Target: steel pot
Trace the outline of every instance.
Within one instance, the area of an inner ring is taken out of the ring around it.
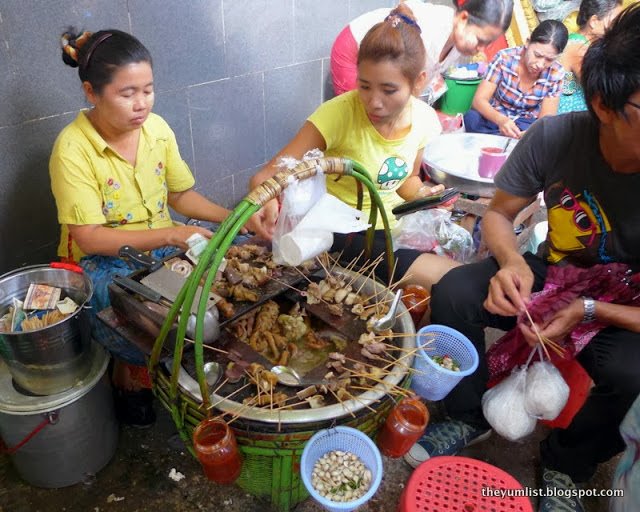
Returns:
[[[63,295],[70,296],[80,307],[77,311],[55,324],[36,330],[24,332],[0,332],[0,356],[6,363],[17,384],[28,392],[40,395],[56,394],[69,389],[86,376],[90,366],[89,354],[91,343],[91,330],[89,314],[85,309],[93,293],[92,281],[84,274],[65,269],[54,268],[44,265],[38,265],[11,272],[0,277],[0,316],[4,315],[12,304],[14,298],[23,301],[31,284],[45,284],[63,289]]]

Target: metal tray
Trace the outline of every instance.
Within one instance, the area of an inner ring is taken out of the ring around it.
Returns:
[[[463,193],[485,197],[493,197],[496,189],[492,178],[485,178],[478,175],[478,161],[481,147],[498,147],[505,148],[509,154],[517,144],[517,140],[497,135],[468,133],[452,133],[440,135],[425,146],[423,160],[427,167],[428,174],[432,180],[447,187],[454,187]]]

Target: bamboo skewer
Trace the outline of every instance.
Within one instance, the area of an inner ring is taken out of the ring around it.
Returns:
[[[536,324],[533,321],[527,309],[525,307],[525,312],[530,322],[535,333],[538,338],[540,344],[546,355],[547,359],[551,360],[550,359],[550,356],[540,333],[538,329]]]
[[[244,389],[252,385],[250,384],[252,383],[247,383],[237,390],[231,393],[214,404],[209,405],[206,410],[209,410],[215,407],[219,404],[228,399],[232,396],[238,393]]]
[[[229,354],[229,352],[225,350],[214,347],[203,343],[203,348],[220,353],[227,355]],[[184,340],[189,343],[195,345],[195,341],[185,337]]]
[[[354,419],[356,414],[352,412],[350,408],[347,408],[347,407],[342,400],[340,400],[336,393],[331,389],[327,388],[335,398],[341,405],[345,411],[349,413]]]

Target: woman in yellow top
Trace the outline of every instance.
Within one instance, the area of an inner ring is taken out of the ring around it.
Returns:
[[[418,176],[424,147],[430,139],[440,133],[441,128],[434,110],[416,97],[422,90],[427,78],[424,70],[426,54],[419,28],[411,11],[405,4],[399,4],[384,21],[373,26],[362,40],[358,53],[358,90],[347,92],[324,103],[308,119],[293,139],[259,172],[251,179],[251,186],[255,187],[278,172],[277,162],[284,156],[300,159],[309,150],[319,148],[328,156],[346,157],[359,163],[368,170],[389,216],[392,208],[401,202],[440,192],[444,187],[425,187]],[[396,252],[397,265],[395,276],[410,276],[408,281],[428,287],[456,263],[446,258],[404,249]],[[356,206],[356,186],[353,178],[339,178],[328,176],[327,181],[328,192],[352,206]],[[277,201],[273,200],[255,214],[257,232],[267,239],[272,236],[278,213]],[[343,257],[348,260],[361,253],[365,236],[359,233],[346,236],[337,235],[334,250],[344,250]],[[376,231],[376,252],[384,250],[383,231]],[[389,271],[382,263],[378,268],[380,278],[386,281]],[[366,201],[363,209],[367,214],[370,206]]]
[[[78,261],[94,283],[93,310],[97,312],[109,305],[107,286],[115,274],[125,275],[131,271],[117,255],[120,247],[127,245],[162,256],[187,246],[186,241],[195,232],[210,238],[211,231],[196,226],[175,225],[170,217],[169,206],[184,216],[215,222],[222,221],[230,211],[213,203],[194,190],[194,178],[180,155],[174,134],[165,121],[151,112],[154,101],[154,86],[151,56],[143,44],[131,35],[117,30],[105,30],[92,34],[84,32],[80,37],[68,32],[62,36],[63,62],[78,69],[84,93],[92,108],[83,112],[58,135],[50,160],[50,176],[61,228],[61,236],[58,255],[68,261]],[[134,378],[139,372],[121,362],[144,368],[145,358],[141,351],[94,319],[93,336],[119,358],[113,374],[121,420],[140,425],[150,424],[154,420],[149,389],[139,391],[144,384]]]

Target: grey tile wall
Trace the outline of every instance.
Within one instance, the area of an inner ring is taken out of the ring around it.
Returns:
[[[132,32],[148,46],[153,56],[157,95],[155,111],[167,119],[175,132],[183,156],[197,177],[197,189],[229,208],[247,193],[249,178],[295,134],[306,117],[324,100],[333,96],[329,74],[329,51],[334,38],[349,20],[367,10],[394,5],[394,0],[190,0],[183,2],[159,0],[1,0],[0,5],[0,157],[0,274],[25,264],[49,261],[54,257],[58,239],[56,213],[48,176],[48,157],[58,131],[73,119],[79,109],[87,107],[76,70],[62,64],[58,40],[67,25],[94,31],[111,27]]]

